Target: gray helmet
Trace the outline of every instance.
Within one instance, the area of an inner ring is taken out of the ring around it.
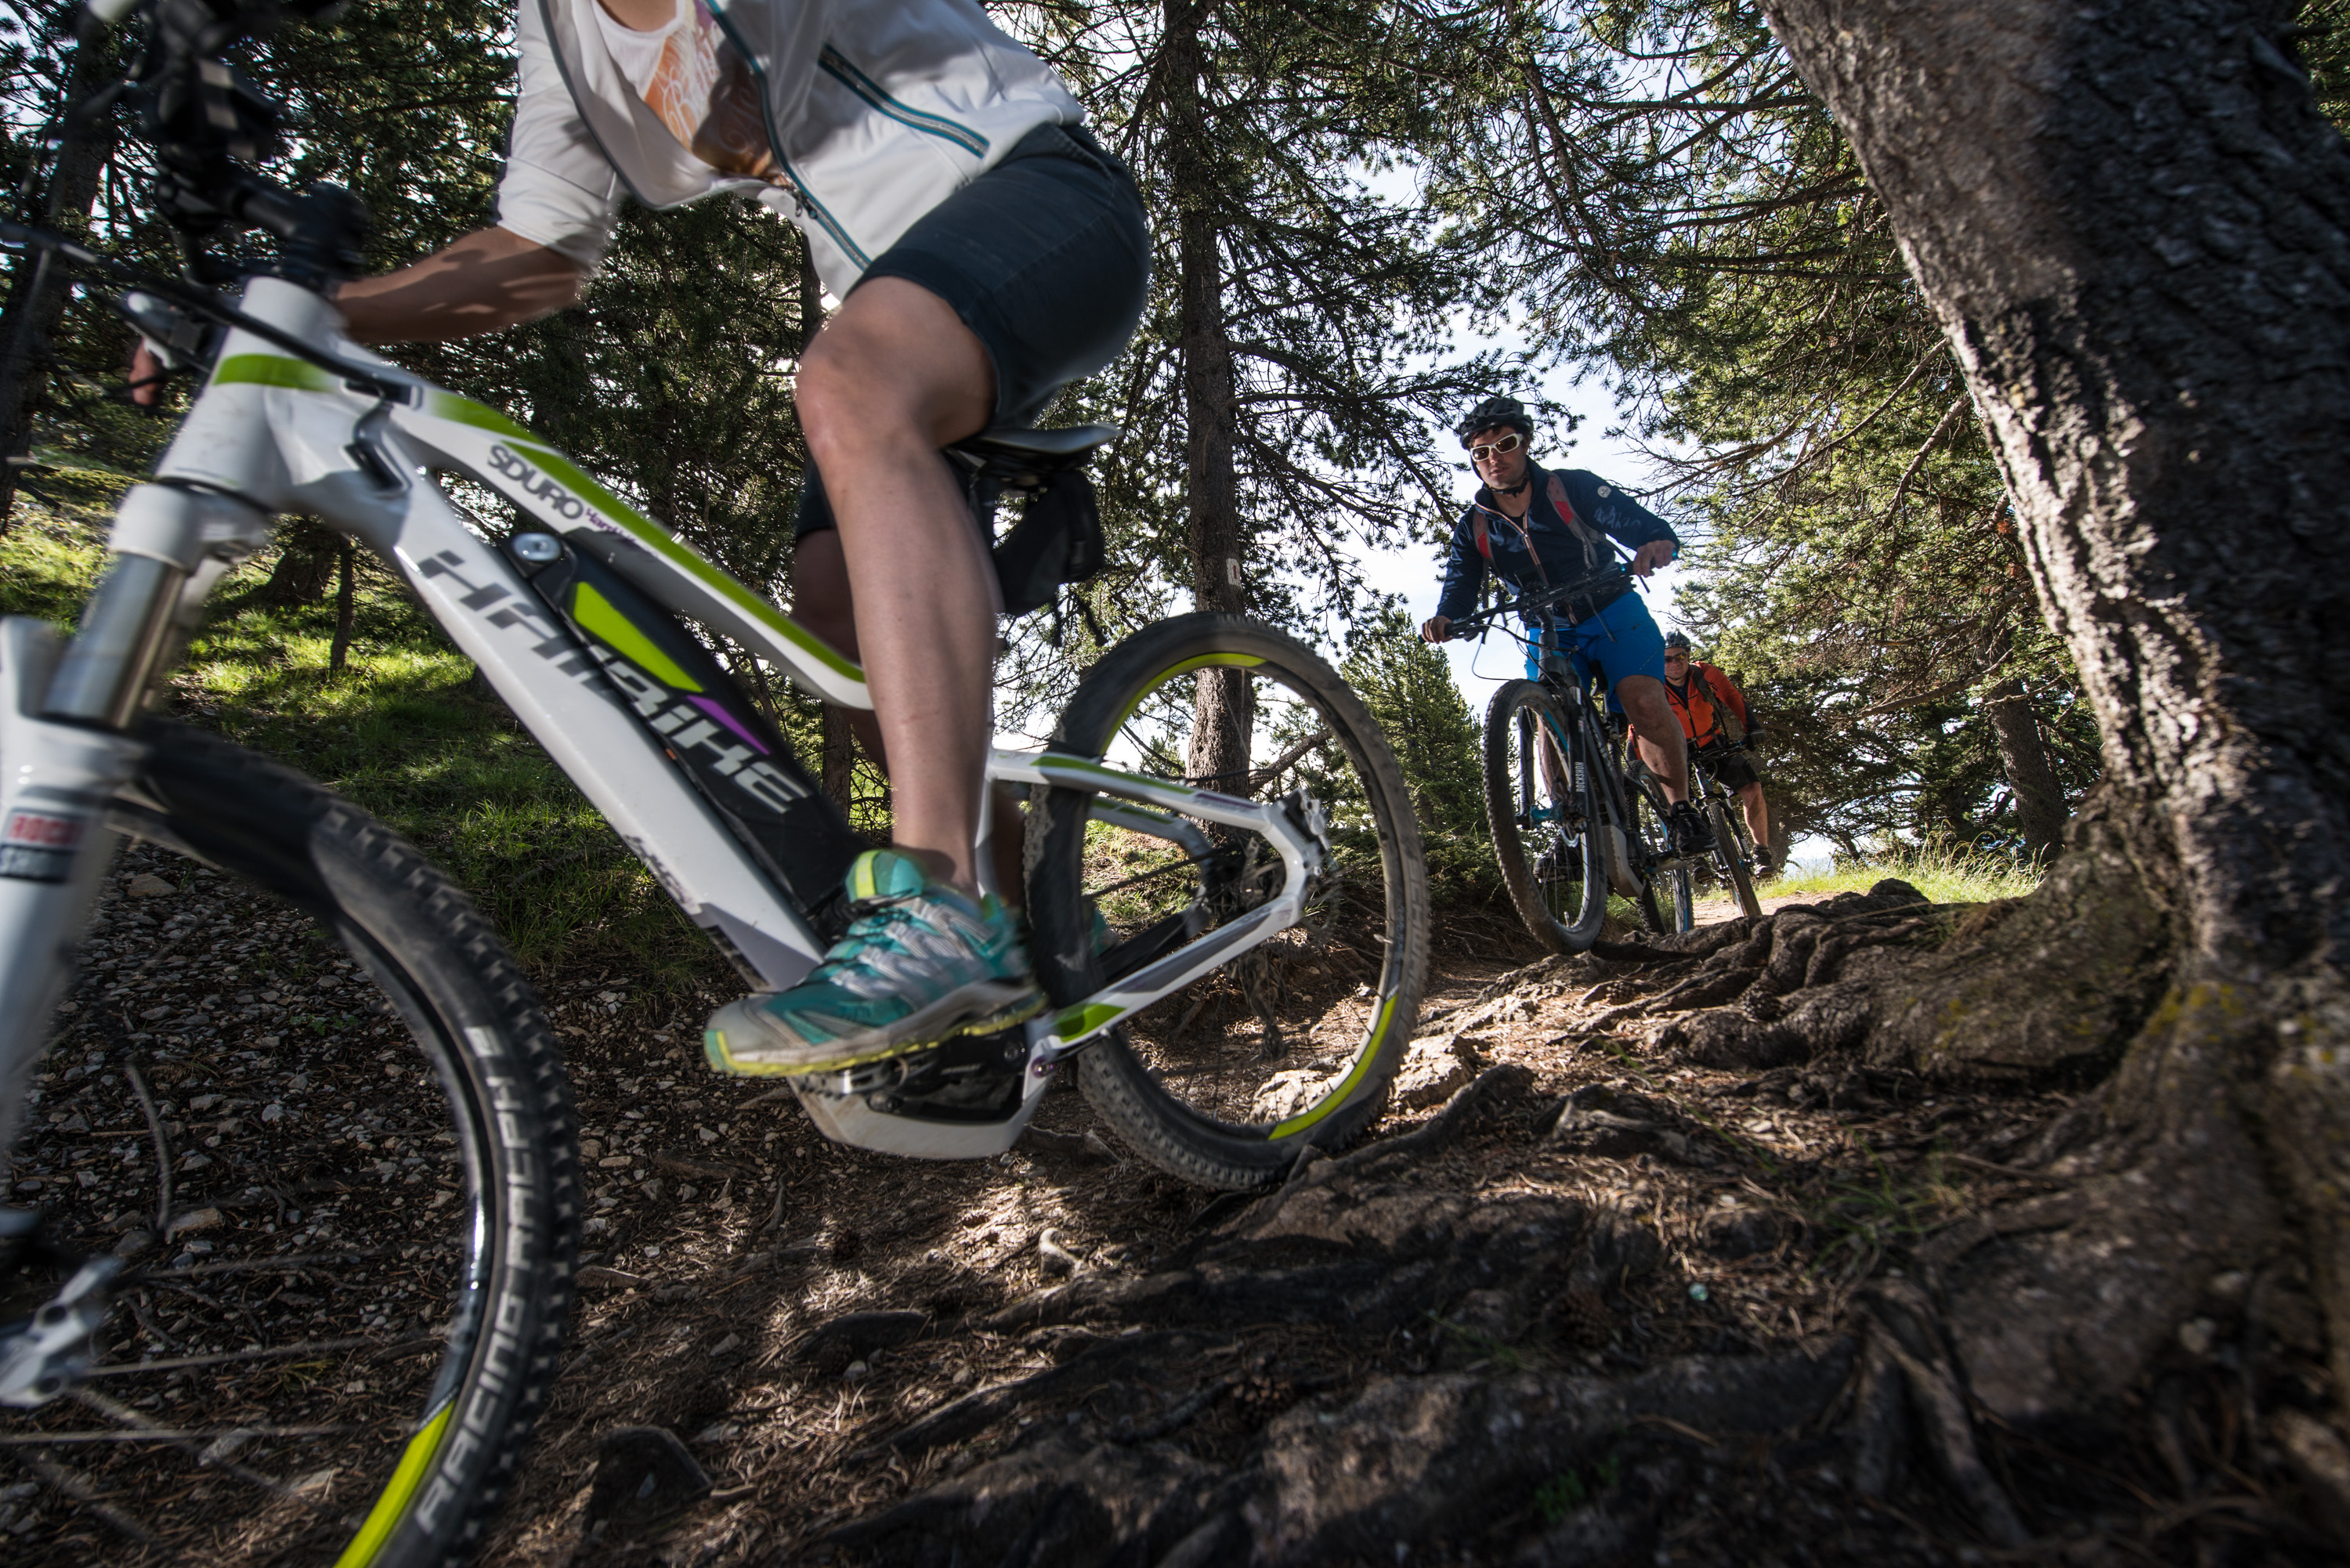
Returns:
[[[1534,431],[1533,422],[1524,407],[1517,399],[1494,395],[1482,401],[1464,417],[1455,428],[1455,433],[1464,449],[1471,445],[1476,434],[1503,425],[1512,426],[1530,441]]]
[[[1690,650],[1691,646],[1686,634],[1677,629],[1665,634],[1663,638],[1663,646],[1669,649],[1679,649],[1686,652]]]

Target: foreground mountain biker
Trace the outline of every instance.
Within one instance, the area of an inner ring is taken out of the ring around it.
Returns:
[[[661,209],[723,193],[756,198],[795,222],[837,308],[802,356],[795,391],[800,420],[836,524],[798,563],[798,606],[862,659],[891,776],[896,847],[861,856],[848,879],[860,915],[817,970],[793,989],[730,1003],[712,1020],[707,1044],[717,1064],[815,1072],[899,1054],[961,1032],[1006,1027],[1044,1007],[1014,918],[979,888],[973,850],[988,744],[997,595],[983,541],[940,448],[990,428],[1029,423],[1059,387],[1113,359],[1139,321],[1147,281],[1147,229],[1131,176],[1083,130],[1083,110],[1052,70],[994,27],[973,0],[520,0],[520,94],[494,225],[398,272],[347,286],[337,297],[355,338],[369,343],[452,339],[531,321],[573,302],[608,246],[624,195]]]
[[[1609,685],[1609,706],[1631,719],[1642,758],[1657,775],[1672,809],[1669,827],[1675,855],[1701,856],[1711,845],[1708,828],[1689,803],[1687,763],[1681,732],[1666,696],[1661,634],[1631,583],[1677,557],[1679,542],[1670,526],[1588,471],[1548,471],[1531,462],[1532,421],[1518,400],[1496,395],[1477,405],[1455,430],[1483,483],[1452,530],[1440,602],[1421,633],[1430,643],[1448,640],[1451,623],[1472,610],[1489,572],[1517,593],[1569,590],[1554,612],[1562,624],[1555,650],[1598,668]],[[1627,573],[1609,540],[1634,551]],[[1529,654],[1528,676],[1537,674],[1540,663]]]
[[[1664,637],[1665,686],[1686,742],[1695,759],[1739,798],[1755,848],[1759,875],[1766,877],[1777,874],[1770,845],[1769,812],[1761,777],[1750,755],[1735,748],[1761,738],[1762,725],[1750,715],[1742,693],[1721,669],[1693,658],[1687,634],[1675,630]]]

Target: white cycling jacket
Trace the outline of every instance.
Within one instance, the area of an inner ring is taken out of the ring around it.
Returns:
[[[1054,71],[993,26],[974,0],[712,0],[723,29],[760,74],[768,130],[785,183],[723,173],[687,151],[626,80],[599,34],[593,0],[518,0],[519,99],[498,195],[498,224],[594,270],[608,244],[623,195],[660,209],[725,192],[755,197],[790,216],[808,238],[817,274],[837,298],[920,216],[1003,158],[1026,132],[1043,123],[1081,124],[1083,111]]]

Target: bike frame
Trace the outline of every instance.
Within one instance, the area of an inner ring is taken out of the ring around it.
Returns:
[[[781,798],[808,791],[657,675],[581,640],[538,597],[504,551],[467,524],[432,474],[458,472],[502,494],[527,518],[671,613],[725,634],[830,703],[871,707],[860,669],[614,494],[552,445],[495,410],[439,389],[348,343],[335,308],[317,291],[265,275],[252,279],[203,387],[151,481],[132,488],[116,514],[107,573],[71,642],[23,618],[0,622],[0,1149],[14,1146],[28,1073],[40,1055],[112,846],[107,805],[133,788],[144,753],[132,728],[154,678],[185,647],[208,594],[234,565],[267,542],[277,515],[302,511],[365,545],[399,571],[450,637],[687,915],[767,989],[784,989],[806,975],[823,954],[806,911],[748,852],[670,753],[691,751],[751,794]],[[1130,1014],[1295,923],[1326,848],[1320,826],[1285,806],[1190,789],[1066,753],[995,752],[989,779],[1096,791],[1124,823],[1187,845],[1200,836],[1184,817],[1260,834],[1278,853],[1285,876],[1277,895],[1242,919],[1029,1025],[1021,1109],[1007,1122],[951,1127],[872,1110],[852,1074],[791,1082],[827,1135],[868,1147],[937,1158],[997,1153],[1016,1139],[1056,1062]]]
[[[1613,738],[1602,707],[1592,696],[1593,676],[1577,672],[1570,657],[1552,648],[1555,618],[1544,612],[1536,617],[1539,678],[1572,716],[1574,733],[1553,736],[1570,770],[1572,788],[1596,790],[1603,798],[1605,811],[1593,810],[1585,830],[1603,828],[1608,833],[1604,846],[1612,869],[1620,865],[1625,874],[1621,882],[1611,873],[1613,890],[1626,897],[1636,897],[1639,880],[1648,873],[1631,865],[1634,819],[1625,771],[1615,763]]]

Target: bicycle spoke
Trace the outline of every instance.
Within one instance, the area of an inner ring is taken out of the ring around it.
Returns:
[[[112,1363],[91,1366],[83,1376],[89,1377],[116,1376],[254,1361],[295,1358],[350,1349],[365,1349],[383,1343],[370,1336],[357,1336],[277,1346],[255,1347],[234,1352],[165,1358],[132,1363]],[[433,1340],[407,1342],[421,1346],[441,1342]]]
[[[310,933],[308,919],[147,848],[132,850],[126,877],[150,867],[182,888],[178,954],[189,960],[197,1009],[141,1039],[135,1077],[124,1042],[86,1002],[43,1084],[56,1130],[31,1141],[31,1163],[87,1174],[44,1193],[60,1233],[105,1237],[132,1226],[151,1252],[109,1287],[116,1309],[100,1333],[101,1356],[63,1397],[33,1409],[0,1411],[0,1449],[13,1463],[46,1452],[77,1456],[72,1468],[103,1496],[136,1499],[137,1526],[186,1562],[331,1564],[429,1415],[438,1377],[473,1333],[465,1304],[478,1296],[477,1206],[466,1124],[365,968]],[[135,967],[151,945],[126,922],[96,939],[98,959],[119,952]],[[344,1020],[331,1031],[295,1028],[272,1002],[332,1009]],[[152,1150],[159,1130],[172,1158],[169,1220],[156,1227],[162,1176]],[[32,1568],[72,1560],[47,1537],[19,1559]],[[82,1127],[121,1130],[112,1137],[77,1137]]]
[[[287,1427],[244,1427],[213,1430],[184,1430],[181,1429],[56,1431],[36,1435],[0,1434],[0,1447],[34,1447],[54,1444],[159,1442],[181,1443],[214,1441],[233,1438],[284,1438],[339,1435],[360,1429],[349,1424]]]

